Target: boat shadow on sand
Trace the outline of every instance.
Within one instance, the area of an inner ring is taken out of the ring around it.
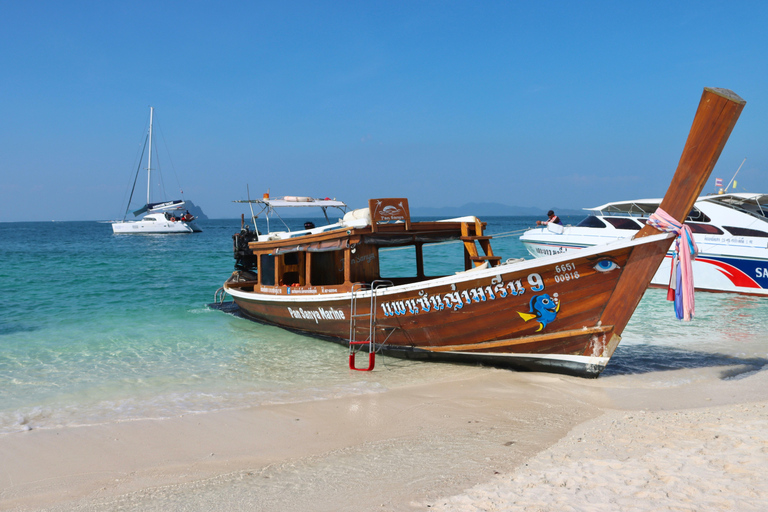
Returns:
[[[641,374],[684,369],[723,367],[721,378],[725,380],[742,377],[746,374],[762,370],[768,363],[768,359],[759,357],[738,357],[731,355],[719,353],[711,353],[685,350],[677,348],[654,345],[637,345],[623,346],[619,345],[611,361],[601,375],[607,377],[611,376]]]

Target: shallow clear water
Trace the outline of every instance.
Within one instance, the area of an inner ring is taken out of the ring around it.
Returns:
[[[109,224],[93,222],[0,223],[0,434],[32,428],[47,428],[183,414],[272,403],[314,400],[347,394],[372,393],[412,383],[455,378],[483,370],[477,367],[415,362],[378,358],[376,371],[369,373],[349,371],[345,347],[230,316],[206,306],[232,270],[231,235],[239,230],[239,220],[200,221],[203,233],[187,235],[113,235]],[[601,378],[674,369],[743,364],[758,370],[768,359],[768,300],[724,294],[697,294],[697,317],[692,324],[678,323],[663,290],[649,290],[624,334],[623,342]],[[508,259],[527,256],[516,235],[536,221],[529,217],[486,218],[496,254]],[[445,264],[451,272],[454,262],[446,257]],[[288,220],[293,227],[300,226],[303,220]]]

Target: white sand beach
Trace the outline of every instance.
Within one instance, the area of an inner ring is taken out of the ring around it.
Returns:
[[[481,367],[462,373],[462,379],[393,389],[376,394],[163,419],[25,432],[0,436],[0,509],[13,511],[180,510],[311,510],[315,511],[420,510],[468,511],[513,510],[545,511],[580,510],[768,510],[768,485],[762,475],[768,467],[768,377],[765,372],[739,373],[739,368],[714,367],[587,380],[555,375],[518,373]]]
[[[429,510],[492,511],[503,510],[556,511],[636,511],[720,510],[761,511],[768,509],[768,486],[764,477],[768,462],[768,404],[762,403],[676,411],[613,411],[577,427],[564,439],[531,459],[511,474],[497,477],[491,482],[479,485],[460,495],[436,501]]]
[[[427,505],[430,510],[447,511],[489,511],[512,510],[541,511],[643,511],[768,510],[768,484],[763,476],[768,466],[768,402],[764,401],[766,376],[762,374],[746,374],[742,377],[718,382],[685,384],[673,389],[643,389],[634,378],[619,379],[635,383],[637,387],[614,391],[627,402],[619,409],[608,409],[598,417],[575,427],[566,437],[527,461],[510,474],[498,475],[492,481],[478,485],[458,495],[437,500]],[[693,372],[678,372],[683,383]],[[709,369],[708,374],[723,370]]]

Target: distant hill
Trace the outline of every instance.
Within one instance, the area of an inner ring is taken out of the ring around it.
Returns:
[[[208,220],[208,217],[204,213],[201,207],[196,205],[190,200],[185,200],[185,209],[187,210],[194,216],[198,219],[204,220]]]
[[[425,208],[421,207],[411,208],[411,215],[414,216],[447,218],[448,217],[456,217],[468,215],[483,216],[545,216],[550,207],[543,208],[511,206],[499,203],[468,203],[461,206],[455,207]],[[583,215],[586,213],[582,210],[562,209],[554,208],[555,212],[559,215]]]

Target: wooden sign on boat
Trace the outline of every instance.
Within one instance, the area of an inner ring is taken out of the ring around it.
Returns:
[[[370,199],[368,209],[371,215],[371,229],[375,233],[380,223],[402,222],[403,226],[406,231],[410,230],[410,213],[407,198],[389,198],[385,199]]]
[[[245,229],[235,236],[236,270],[223,286],[246,318],[333,340],[350,347],[350,368],[372,370],[376,353],[406,358],[441,361],[476,362],[519,369],[559,372],[596,378],[612,357],[625,327],[674,237],[647,225],[633,238],[608,245],[529,261],[503,262],[491,251],[491,237],[483,234],[485,224],[474,217],[412,223],[406,198],[370,199],[369,208],[347,213],[340,222],[319,228],[312,226],[303,231],[260,234]],[[684,219],[707,180],[746,102],[729,90],[705,88],[679,164],[661,207],[675,219]],[[430,245],[457,240],[465,261],[462,271],[438,276],[427,275]],[[411,247],[415,266],[406,276],[382,275],[383,249]],[[359,348],[369,351],[368,367],[356,368],[354,355]]]

